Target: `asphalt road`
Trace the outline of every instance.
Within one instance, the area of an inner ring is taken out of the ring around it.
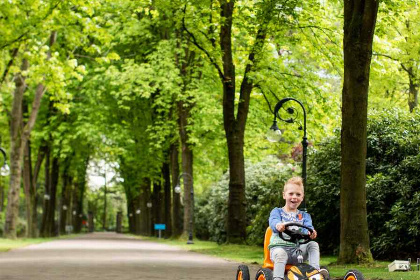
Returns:
[[[220,280],[235,279],[238,263],[218,258],[187,251],[166,245],[132,238],[121,234],[109,233],[95,233],[83,235],[72,239],[58,240],[30,246],[6,252],[0,253],[0,280],[89,280],[93,279],[108,280],[166,279],[170,280],[193,279]],[[251,268],[251,279],[255,274],[255,268]]]

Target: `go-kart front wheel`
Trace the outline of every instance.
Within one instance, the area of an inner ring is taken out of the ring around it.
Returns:
[[[345,275],[343,279],[344,280],[364,280],[363,274],[360,271],[356,270],[349,270]]]
[[[244,265],[239,265],[237,270],[236,279],[237,280],[250,280],[250,276],[248,266]]]
[[[267,268],[260,268],[257,272],[255,280],[272,280],[273,278],[272,270],[271,270]]]

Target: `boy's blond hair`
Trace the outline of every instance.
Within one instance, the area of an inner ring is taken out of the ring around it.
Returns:
[[[283,192],[285,192],[287,188],[287,185],[295,185],[301,187],[301,188],[304,193],[304,189],[303,180],[301,177],[297,176],[290,178],[285,184],[283,190]]]

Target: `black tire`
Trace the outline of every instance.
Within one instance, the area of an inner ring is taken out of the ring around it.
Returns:
[[[356,270],[348,270],[343,279],[344,280],[364,280],[364,276],[363,275],[360,271]]]
[[[324,280],[330,280],[330,276],[329,271],[327,268],[328,267],[322,266],[321,265],[319,272],[320,270],[320,273],[323,277]]]
[[[255,280],[272,280],[273,278],[273,274],[271,269],[265,268],[260,268],[257,272]]]
[[[249,269],[247,265],[239,265],[237,270],[236,279],[237,280],[250,280],[250,278]]]

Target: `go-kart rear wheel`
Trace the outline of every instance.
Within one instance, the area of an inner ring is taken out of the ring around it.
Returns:
[[[329,271],[327,268],[328,267],[322,266],[321,266],[319,270],[319,272],[322,276],[324,280],[330,280],[330,276]]]
[[[257,272],[255,280],[272,280],[273,278],[272,270],[271,270],[267,268],[260,268]]]
[[[348,270],[343,279],[344,280],[364,280],[363,274],[359,271],[357,270]]]
[[[246,265],[239,265],[237,270],[236,279],[237,280],[250,280],[250,276],[248,266]]]

